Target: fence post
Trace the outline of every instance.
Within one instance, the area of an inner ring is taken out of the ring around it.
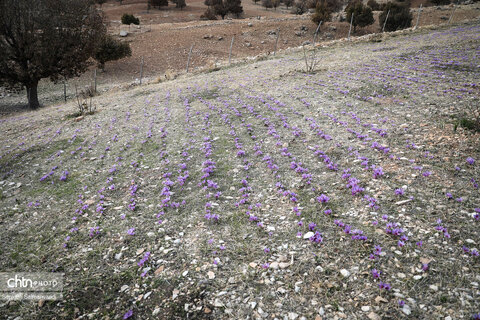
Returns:
[[[143,73],[144,63],[144,57],[142,56],[141,66],[140,71],[140,84],[142,84]]]
[[[382,34],[383,33],[388,19],[390,11],[390,8],[387,13],[387,16],[386,16],[382,30]]]
[[[450,24],[452,20],[454,14],[457,8],[454,4],[454,8],[450,17],[447,24]]]
[[[190,49],[187,61],[186,73],[190,72],[189,71],[189,67],[191,55],[193,48],[194,44],[192,44],[190,48]]]
[[[353,22],[354,14],[354,12],[352,12],[350,26],[348,36],[348,40],[350,40],[350,36]]]
[[[414,28],[414,31],[417,27],[419,22],[420,15],[422,10],[422,4],[420,4],[420,6],[417,18],[416,24]]]
[[[314,34],[313,43],[313,45],[315,45],[317,36],[320,29],[320,27],[323,21],[320,21]]]
[[[231,59],[232,49],[234,41],[234,36],[232,36],[232,37],[229,53],[229,66],[231,63]]]
[[[277,36],[275,44],[274,53],[274,57],[276,54],[277,48],[279,37],[280,32],[280,28],[278,28],[277,31]]]
[[[97,90],[97,70],[95,67],[94,72],[94,91],[96,94]]]

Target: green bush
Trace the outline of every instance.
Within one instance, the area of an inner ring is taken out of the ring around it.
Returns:
[[[364,27],[373,24],[375,20],[373,16],[372,9],[368,6],[366,6],[359,0],[352,2],[347,6],[345,10],[347,14],[346,18],[347,22],[350,22],[353,14],[353,19],[352,24],[354,27],[354,34],[357,26]]]
[[[94,59],[97,60],[100,69],[104,70],[105,63],[108,61],[112,61],[120,59],[131,55],[131,49],[128,43],[120,41],[116,39],[109,35],[106,35],[102,40],[98,46],[94,54]]]
[[[373,10],[371,11],[377,11],[381,10],[380,4],[377,1],[373,0],[368,0],[367,5],[368,6]]]
[[[126,14],[125,12],[121,18],[122,25],[123,24],[129,25],[133,23],[133,24],[138,25],[140,24],[140,20],[132,14]]]
[[[444,5],[448,5],[450,4],[450,0],[429,0],[429,2],[433,5],[437,6]]]
[[[331,14],[328,8],[327,7],[326,2],[321,2],[319,3],[318,3],[315,9],[315,13],[312,16],[312,20],[315,24],[319,24],[320,21],[326,22],[331,21]]]
[[[409,7],[405,5],[403,5],[396,3],[388,2],[385,6],[382,12],[379,17],[379,24],[382,29],[389,10],[389,12],[387,21],[385,25],[385,31],[393,31],[410,27],[413,18]]]

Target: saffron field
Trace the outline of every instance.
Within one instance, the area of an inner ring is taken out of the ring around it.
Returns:
[[[123,91],[112,91],[94,98],[98,112],[73,121],[74,102],[0,118],[0,241],[0,271],[46,271],[65,273],[64,301],[28,302],[1,302],[1,318],[46,319],[432,319],[478,319],[480,311],[480,191],[480,133],[456,125],[460,119],[471,117],[480,107],[480,24],[472,23],[395,33],[358,42],[347,42],[317,48],[318,68],[312,73],[306,73],[302,50],[264,60]]]

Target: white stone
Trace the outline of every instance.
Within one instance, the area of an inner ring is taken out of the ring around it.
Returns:
[[[350,276],[350,272],[348,270],[344,269],[343,269],[341,270],[340,271],[341,275],[345,278],[349,277]]]
[[[370,306],[362,306],[361,309],[363,312],[367,312],[370,311]]]
[[[314,233],[312,232],[306,232],[308,233],[304,234],[303,238],[305,239],[309,239],[310,237],[314,236]]]
[[[414,278],[412,279],[419,280],[423,277],[420,275],[416,275],[413,277]]]
[[[406,315],[410,315],[411,314],[411,310],[409,306],[408,305],[404,305],[402,309],[402,312],[406,314]]]
[[[438,291],[438,286],[434,285],[430,285],[429,288],[434,291]]]
[[[121,30],[119,34],[121,37],[126,37],[128,34],[128,32],[124,30]]]
[[[298,318],[298,314],[297,314],[293,312],[289,312],[288,315],[288,319],[293,320],[297,319]]]

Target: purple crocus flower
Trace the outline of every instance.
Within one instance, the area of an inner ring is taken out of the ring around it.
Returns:
[[[123,318],[124,320],[130,318],[133,314],[133,310],[128,310],[123,316]]]
[[[317,196],[317,201],[321,203],[327,203],[330,199],[329,197],[324,194],[321,194],[318,198]]]
[[[471,165],[473,165],[475,163],[475,159],[471,158],[473,157],[468,157],[466,160],[467,163]]]

